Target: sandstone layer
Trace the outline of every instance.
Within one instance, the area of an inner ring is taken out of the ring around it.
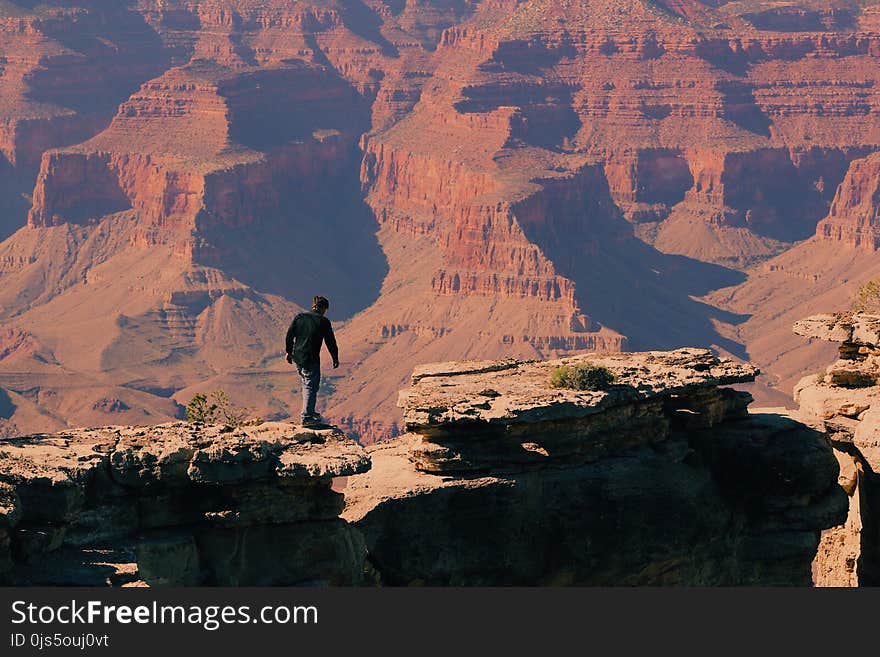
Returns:
[[[749,414],[750,395],[727,387],[754,379],[757,370],[697,349],[604,356],[587,355],[549,362],[511,360],[445,363],[418,368],[402,395],[406,436],[365,450],[336,428],[308,429],[285,423],[265,423],[236,429],[180,423],[148,427],[111,427],[0,440],[0,575],[6,584],[95,586],[326,585],[810,585],[812,561],[825,559],[828,576],[846,576],[844,551],[826,540],[847,521],[847,494],[853,492],[847,467],[839,466],[825,433],[774,413]],[[615,379],[605,390],[583,391],[552,388],[548,378],[555,367],[587,362],[609,368]],[[831,527],[818,553],[820,531]]]
[[[839,468],[825,435],[793,420],[770,414],[748,415],[749,395],[723,386],[753,380],[755,368],[721,360],[702,349],[599,357],[586,356],[551,362],[498,361],[439,364],[415,370],[412,387],[401,395],[407,434],[398,440],[369,448],[373,469],[347,481],[345,517],[365,534],[370,560],[384,582],[394,585],[734,585],[765,584],[809,585],[820,530],[845,521],[847,497],[837,482]],[[608,367],[616,379],[606,390],[577,392],[549,388],[548,379],[555,366],[586,362]]]
[[[362,473],[371,463],[357,443],[335,430],[309,430],[289,424],[271,423],[234,430],[181,423],[145,428],[107,428],[3,440],[0,449],[0,577],[14,585],[165,586],[352,585],[362,583],[365,551],[362,536],[339,517],[344,497],[332,489],[332,478]]]
[[[839,345],[839,360],[825,370],[802,380],[794,392],[800,405],[799,418],[829,435],[840,465],[840,483],[851,499],[847,521],[823,533],[822,543],[814,566],[817,584],[827,586],[872,586],[880,583],[880,528],[878,524],[878,473],[880,469],[880,343],[880,315],[850,314],[816,315],[794,325],[794,332],[807,339],[828,341]]]

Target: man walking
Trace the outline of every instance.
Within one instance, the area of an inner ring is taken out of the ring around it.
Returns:
[[[303,426],[315,426],[323,423],[322,417],[314,411],[321,378],[320,365],[320,354],[322,343],[326,343],[327,348],[333,360],[333,368],[339,368],[338,348],[330,321],[324,316],[329,307],[329,300],[317,295],[313,300],[312,311],[298,314],[293,320],[286,335],[287,363],[295,363],[302,380],[303,399],[302,420]]]

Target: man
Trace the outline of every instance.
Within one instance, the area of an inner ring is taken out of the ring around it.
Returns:
[[[314,411],[321,378],[320,365],[320,354],[322,343],[326,343],[327,348],[332,358],[334,369],[339,367],[338,348],[330,321],[324,316],[329,307],[329,302],[325,297],[317,296],[313,299],[312,311],[298,314],[293,320],[286,335],[287,363],[295,363],[302,380],[303,399],[302,422],[303,426],[315,426],[323,423],[321,416]]]

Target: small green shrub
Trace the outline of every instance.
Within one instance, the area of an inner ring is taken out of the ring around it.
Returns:
[[[607,367],[586,363],[577,363],[579,364],[561,366],[552,372],[550,379],[550,386],[554,388],[564,388],[578,390],[588,390],[595,391],[605,389],[613,383],[615,378],[613,373]]]
[[[187,422],[195,424],[223,424],[223,431],[227,432],[246,426],[262,424],[262,419],[258,417],[251,417],[251,409],[239,407],[232,404],[226,392],[222,390],[216,390],[208,396],[200,393],[195,395],[187,405],[186,410]]]
[[[213,423],[218,405],[209,403],[207,396],[200,393],[193,396],[186,408],[186,414],[187,422],[191,423],[206,424]]]
[[[857,312],[880,312],[880,280],[872,280],[860,286],[853,299],[853,310]]]

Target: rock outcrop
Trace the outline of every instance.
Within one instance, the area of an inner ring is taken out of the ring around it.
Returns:
[[[831,586],[877,585],[880,581],[880,526],[877,521],[880,508],[880,376],[880,316],[861,313],[816,315],[797,323],[794,332],[806,338],[839,343],[839,360],[823,371],[803,379],[795,390],[795,399],[800,404],[799,418],[829,434],[840,466],[840,483],[851,499],[847,522],[825,531],[815,565],[817,584]]]
[[[875,154],[853,163],[837,191],[828,215],[817,227],[817,233],[820,238],[852,247],[860,248],[872,253],[880,247],[880,154]]]
[[[656,585],[809,584],[820,530],[844,521],[847,497],[837,484],[838,466],[825,435],[784,417],[748,414],[749,395],[724,386],[754,380],[756,369],[717,358],[705,350],[685,349],[680,351],[580,357],[553,362],[497,361],[443,364],[416,369],[411,389],[401,394],[406,436],[368,449],[374,467],[367,473],[347,480],[345,517],[365,534],[371,562],[387,584],[482,585],[548,584],[601,585]],[[607,367],[616,377],[608,389],[583,392],[550,388],[548,381],[554,367],[582,362]]]
[[[227,585],[351,585],[363,582],[365,549],[361,534],[339,518],[344,497],[332,489],[333,478],[363,473],[371,464],[361,447],[335,429],[315,430],[275,422],[234,430],[178,423],[147,428],[106,428],[0,441],[0,579],[17,585],[162,586]]]
[[[21,227],[43,153],[48,149],[77,143],[90,138],[105,128],[119,104],[143,82],[161,73],[169,64],[173,52],[147,24],[141,14],[127,3],[96,3],[74,2],[43,4],[5,2],[0,9],[0,180],[0,238],[4,239]]]
[[[305,429],[292,424],[266,423],[232,430],[181,423],[142,428],[114,427],[0,440],[0,579],[22,585],[155,586],[244,585],[809,585],[820,531],[846,522],[848,486],[838,486],[839,468],[825,434],[777,414],[748,414],[751,396],[726,386],[753,380],[757,370],[695,348],[676,351],[578,357],[557,361],[450,362],[416,369],[411,388],[401,395],[406,436],[365,450],[336,429]],[[550,387],[553,368],[581,363],[607,367],[614,379],[605,389],[577,391]]]

